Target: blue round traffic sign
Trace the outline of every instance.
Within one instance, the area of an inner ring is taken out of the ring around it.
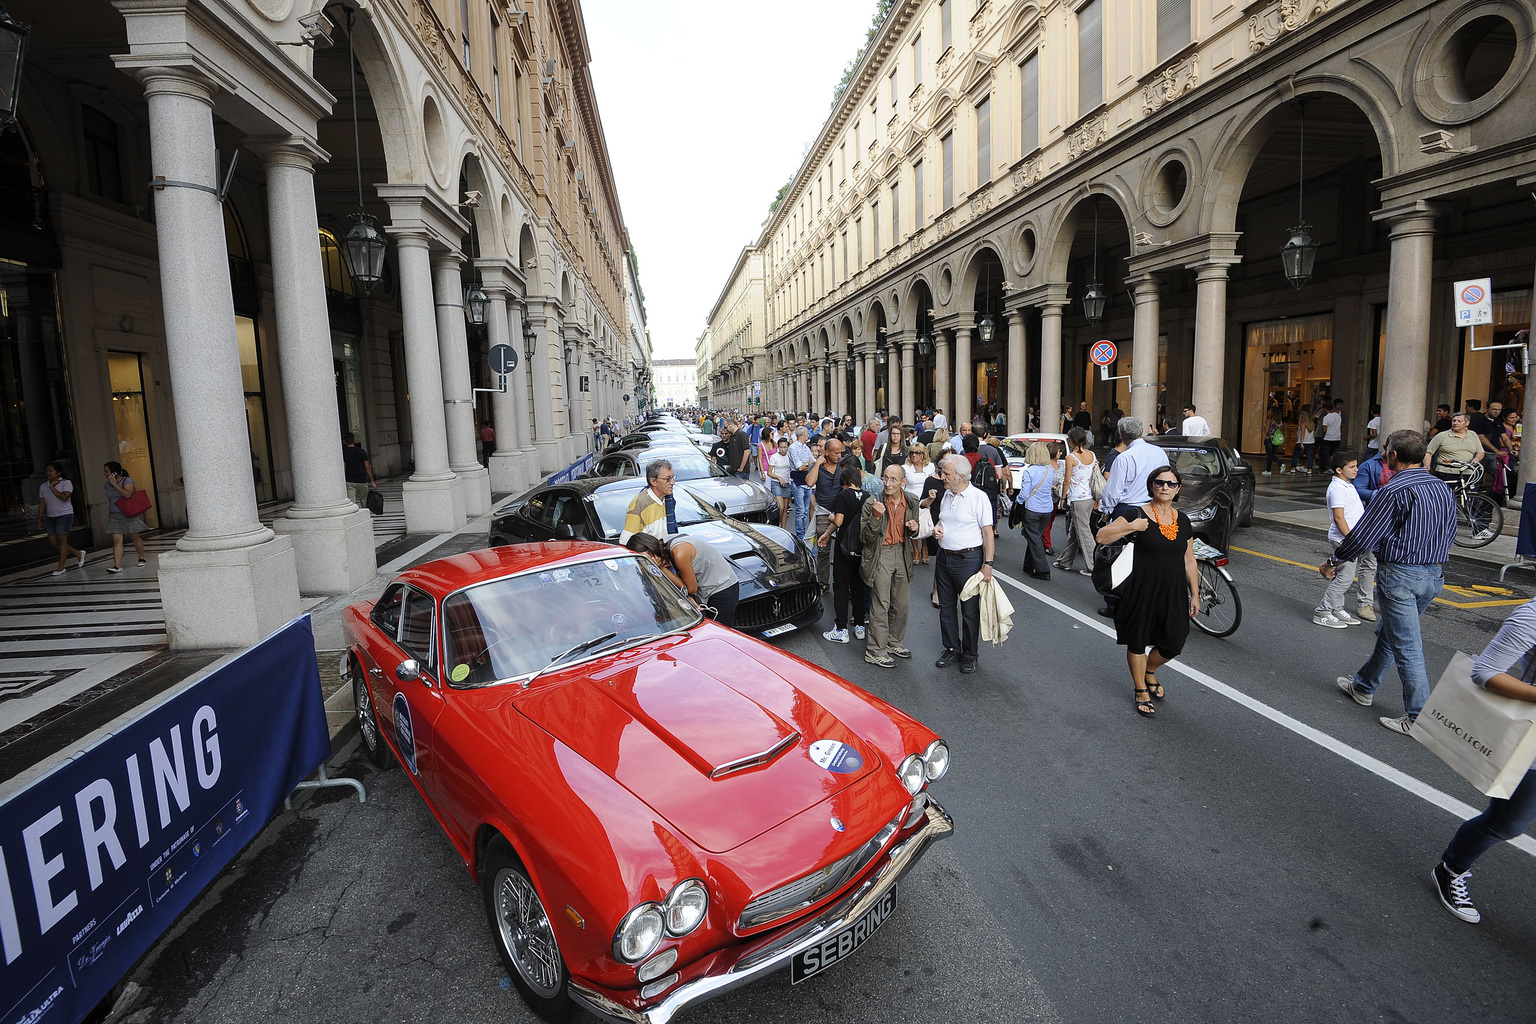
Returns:
[[[498,374],[506,374],[514,371],[517,365],[517,353],[511,345],[499,344],[490,348],[488,355],[488,362],[492,371]]]
[[[1090,356],[1093,363],[1100,366],[1107,366],[1115,361],[1117,354],[1117,349],[1113,342],[1106,340],[1100,340],[1092,346]]]

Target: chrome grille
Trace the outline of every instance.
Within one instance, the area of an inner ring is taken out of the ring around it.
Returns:
[[[764,630],[807,614],[820,599],[819,587],[812,583],[772,590],[740,602],[737,609],[736,628],[743,631]]]
[[[809,907],[839,890],[860,873],[881,851],[897,830],[907,810],[906,808],[865,844],[837,861],[756,898],[747,905],[739,920],[739,928],[754,928],[782,918]]]

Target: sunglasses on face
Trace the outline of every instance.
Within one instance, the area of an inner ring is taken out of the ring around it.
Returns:
[[[1179,480],[1159,479],[1153,482],[1154,487],[1178,488],[1179,484]]]

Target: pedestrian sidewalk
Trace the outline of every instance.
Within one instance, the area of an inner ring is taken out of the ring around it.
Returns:
[[[222,650],[170,652],[159,593],[158,557],[172,548],[185,530],[166,530],[145,535],[147,566],[137,568],[132,544],[125,545],[124,572],[110,575],[111,545],[90,549],[83,567],[52,577],[52,563],[0,576],[0,783],[57,754],[89,733],[229,653]],[[380,575],[353,595],[301,599],[301,608],[312,615],[333,738],[352,718],[350,695],[342,689],[336,668],[342,649],[341,612],[349,603],[378,595],[390,576],[456,535],[406,536],[401,478],[378,481],[386,509],[373,522]],[[285,502],[260,506],[259,517],[267,525],[290,506]],[[457,533],[486,533],[487,517],[468,524]],[[336,702],[338,689],[346,701]]]
[[[1331,518],[1325,503],[1329,476],[1319,473],[1298,475],[1289,473],[1270,477],[1259,476],[1255,500],[1254,519],[1327,533]],[[1504,512],[1504,526],[1501,535],[1482,548],[1451,547],[1452,559],[1500,567],[1516,564],[1516,548],[1520,510],[1512,503]]]

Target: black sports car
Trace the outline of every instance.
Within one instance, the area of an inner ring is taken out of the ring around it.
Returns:
[[[1146,440],[1164,449],[1172,466],[1178,471],[1183,481],[1177,507],[1190,519],[1196,535],[1223,551],[1227,549],[1234,526],[1251,526],[1253,517],[1256,479],[1252,469],[1232,446],[1218,437],[1191,437],[1179,435],[1159,435]]]
[[[677,483],[686,484],[695,495],[734,518],[753,523],[767,523],[777,518],[777,502],[762,485],[750,480],[742,480],[722,470],[703,453],[682,442],[677,445],[657,445],[602,453],[587,476],[607,478],[644,478],[646,468],[655,461],[665,460],[671,463]]]
[[[736,628],[768,638],[819,620],[823,604],[808,550],[788,531],[767,525],[749,525],[727,517],[684,486],[674,490],[679,532],[707,542],[729,559],[741,583]],[[529,490],[499,509],[488,534],[492,545],[563,539],[605,540],[617,544],[630,503],[645,482],[634,478],[588,478],[542,485]]]

